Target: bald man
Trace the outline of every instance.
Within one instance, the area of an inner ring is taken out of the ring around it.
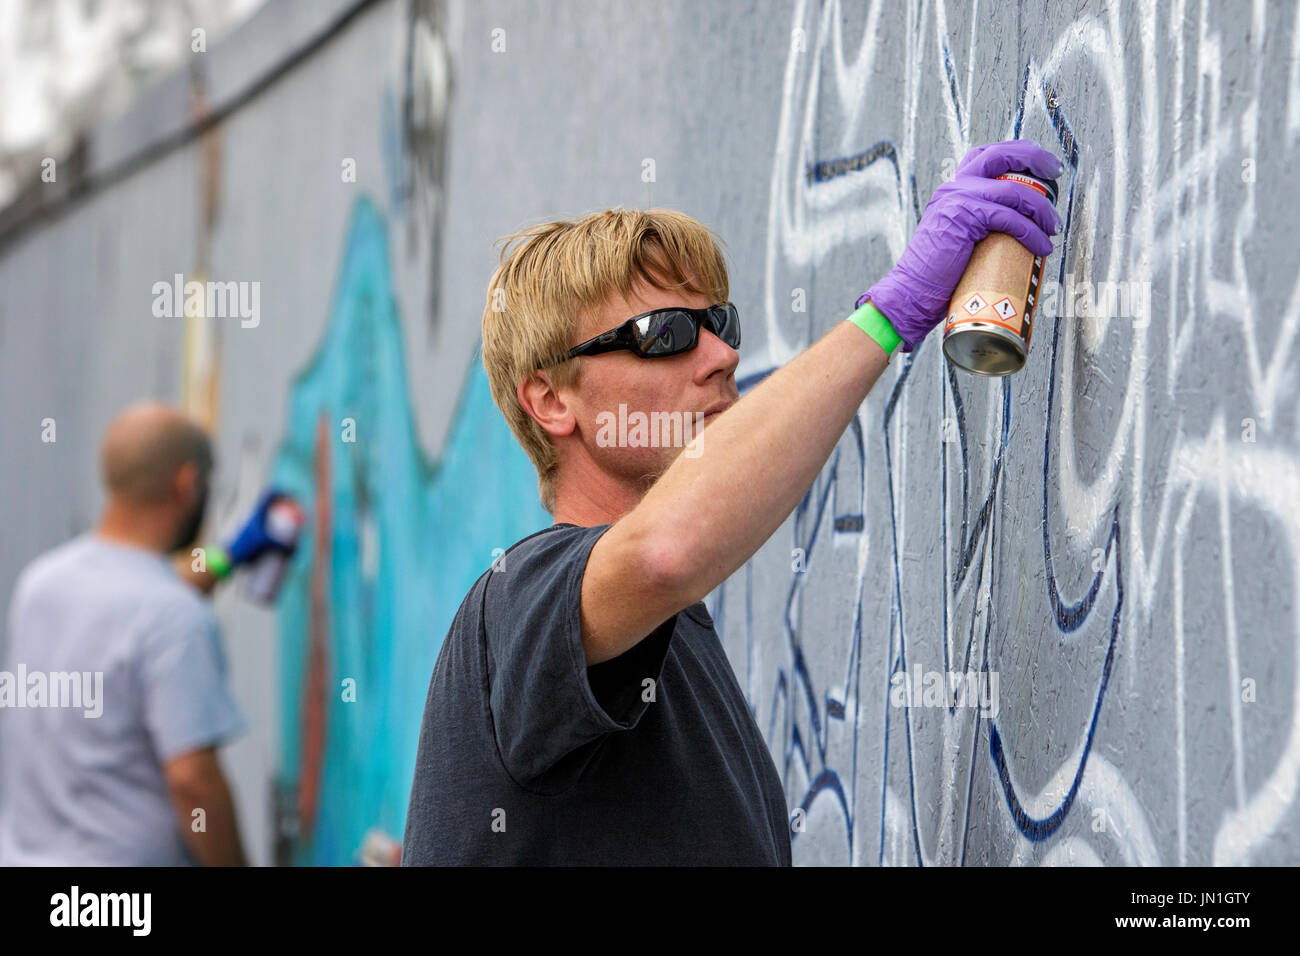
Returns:
[[[220,575],[274,545],[261,531],[268,502],[265,498],[239,535],[240,551],[234,557],[217,548],[219,572],[197,574],[187,583],[177,577],[168,555],[193,544],[203,521],[213,461],[208,437],[197,423],[165,405],[149,402],[129,406],[110,423],[101,446],[101,467],[107,502],[97,528],[35,559],[20,575],[12,598],[5,672],[27,674],[27,706],[0,707],[0,865],[245,865],[231,794],[217,759],[217,747],[244,731],[244,723],[226,685],[225,663],[215,616],[196,590],[209,591]],[[53,687],[74,683],[80,677],[80,707],[54,701]],[[43,675],[48,700],[32,706],[31,675]]]

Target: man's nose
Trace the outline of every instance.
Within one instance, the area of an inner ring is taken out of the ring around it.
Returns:
[[[739,360],[738,351],[725,343],[713,331],[702,327],[696,350],[699,355],[697,377],[701,383],[720,372],[724,378],[729,377],[738,366]]]

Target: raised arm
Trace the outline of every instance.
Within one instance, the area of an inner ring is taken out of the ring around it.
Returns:
[[[890,359],[884,347],[854,322],[841,322],[802,354],[775,372],[715,420],[706,430],[702,455],[679,455],[635,508],[613,525],[592,549],[583,580],[581,606],[582,640],[589,664],[620,655],[672,615],[704,597],[749,559],[795,508]],[[994,177],[1018,168],[1051,178],[1062,170],[1058,159],[1029,140],[978,146],[966,155],[952,180],[938,187],[897,266],[867,293],[888,320],[910,352],[940,320],[976,242],[993,231],[1011,234],[1037,255],[1048,255],[1061,218],[1045,197]]]

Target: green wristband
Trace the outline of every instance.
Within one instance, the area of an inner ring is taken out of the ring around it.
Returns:
[[[890,356],[902,340],[890,322],[871,302],[866,302],[847,318],[871,338]]]
[[[228,576],[232,570],[232,562],[227,552],[219,546],[209,546],[204,549],[205,553],[205,559],[208,572],[218,579],[222,579]]]

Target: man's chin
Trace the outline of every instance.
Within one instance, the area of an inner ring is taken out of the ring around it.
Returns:
[[[197,538],[191,538],[190,540],[173,543],[172,547],[168,550],[167,554],[175,554],[179,552],[186,552],[192,550],[197,544]]]
[[[169,553],[173,553],[184,550],[189,550],[196,546],[202,529],[202,518],[197,522],[193,522],[185,527],[182,533],[178,534]]]

